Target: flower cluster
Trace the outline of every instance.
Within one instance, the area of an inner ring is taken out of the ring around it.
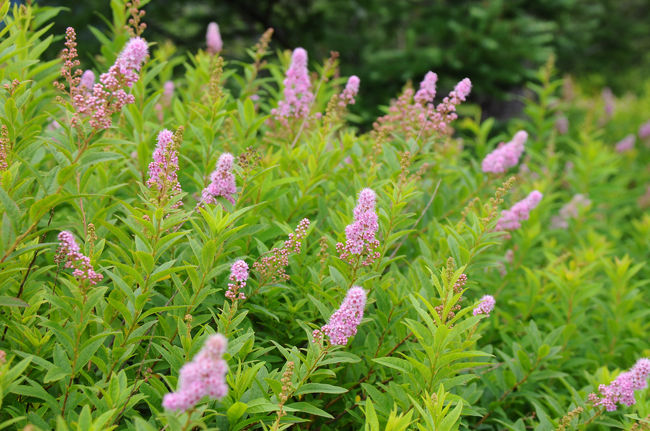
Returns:
[[[495,229],[497,231],[515,230],[521,227],[521,221],[528,220],[530,211],[538,205],[544,195],[536,190],[532,192],[525,198],[514,205],[508,210],[502,210],[501,217],[497,222]]]
[[[346,86],[339,96],[339,106],[344,107],[349,104],[355,104],[355,97],[358,93],[360,84],[360,79],[355,75],[351,75],[348,80]]]
[[[209,337],[201,350],[191,362],[187,363],[181,368],[177,391],[165,395],[162,404],[165,409],[185,411],[196,405],[206,395],[212,399],[220,399],[227,395],[228,389],[225,378],[229,367],[223,357],[227,347],[227,340],[222,334],[216,334]]]
[[[322,341],[323,334],[327,336],[332,345],[346,345],[350,337],[356,335],[358,326],[363,318],[366,301],[366,294],[365,290],[357,286],[353,286],[348,292],[343,302],[340,307],[330,318],[327,324],[320,329],[313,332],[314,341]]]
[[[207,27],[206,38],[207,51],[211,54],[216,54],[220,52],[223,48],[223,44],[218,24],[215,22],[210,22]]]
[[[635,144],[636,139],[635,135],[631,134],[629,134],[624,138],[617,143],[615,147],[616,151],[619,153],[624,153],[633,149]]]
[[[371,188],[365,188],[360,192],[357,205],[354,210],[354,222],[345,227],[346,243],[337,243],[336,249],[341,259],[351,264],[355,264],[359,259],[364,266],[371,265],[375,260],[379,258],[380,254],[377,250],[379,246],[379,241],[375,238],[378,228],[378,218],[375,211],[376,199],[376,194]]]
[[[484,295],[481,299],[478,305],[474,308],[473,313],[474,317],[480,314],[483,314],[489,317],[490,313],[493,311],[495,304],[495,300],[493,296],[489,295]]]
[[[591,201],[584,195],[580,194],[575,194],[572,199],[561,208],[557,216],[552,217],[551,222],[552,227],[557,228],[564,229],[568,228],[568,224],[570,219],[579,217],[578,216],[579,209],[590,205]]]
[[[429,136],[435,132],[444,133],[450,133],[449,124],[457,118],[456,109],[457,105],[466,100],[471,90],[471,82],[467,77],[459,82],[454,89],[436,106],[433,102],[436,92],[437,75],[430,71],[425,76],[418,91],[414,94],[413,88],[407,88],[397,100],[391,103],[388,113],[376,121],[374,125],[375,130],[379,135],[381,130],[390,131],[397,127],[409,137],[421,135]]]
[[[153,154],[153,160],[148,166],[149,178],[146,184],[153,190],[158,191],[158,198],[161,203],[181,192],[181,187],[178,181],[178,148],[180,141],[179,136],[183,129],[179,128],[179,132],[175,136],[169,129],[163,129],[158,135],[156,148]],[[179,200],[174,206],[175,207],[182,205],[182,201]]]
[[[72,233],[68,231],[63,231],[58,234],[59,244],[55,257],[55,263],[64,263],[64,268],[73,269],[72,275],[79,281],[88,280],[91,285],[95,285],[99,281],[103,280],[103,275],[96,272],[92,266],[89,258],[81,253],[79,245],[76,242]]]
[[[229,153],[224,153],[219,158],[215,169],[210,176],[211,183],[203,190],[200,205],[209,204],[213,204],[217,202],[217,197],[222,197],[234,205],[235,201],[234,196],[236,192],[236,188],[235,177],[232,171],[233,167],[234,159],[233,155]]]
[[[608,411],[615,411],[617,408],[616,403],[630,406],[636,403],[634,392],[636,390],[641,390],[647,388],[647,380],[650,375],[650,359],[641,357],[631,369],[620,374],[613,382],[608,385],[599,385],[599,395],[592,393],[589,396],[589,400],[596,406],[603,406]]]
[[[311,84],[309,76],[307,64],[308,58],[306,50],[302,48],[296,48],[293,52],[290,66],[287,71],[285,80],[283,81],[284,87],[284,100],[279,101],[278,106],[271,111],[272,115],[284,125],[288,124],[287,119],[291,117],[300,118],[305,118],[309,116],[311,105],[314,99],[314,95],[311,91]]]
[[[482,171],[488,173],[503,173],[509,168],[517,165],[524,150],[524,145],[529,135],[524,131],[520,131],[516,133],[511,141],[507,143],[502,143],[494,150],[486,156],[482,162]]]
[[[237,299],[245,300],[246,297],[243,291],[249,276],[248,266],[244,260],[238,260],[231,265],[231,270],[229,278],[230,282],[228,285],[228,289],[225,296],[233,301]]]
[[[259,273],[263,281],[259,284],[270,281],[275,282],[281,280],[285,281],[289,279],[286,269],[289,263],[288,259],[291,254],[300,254],[302,242],[310,225],[310,221],[306,218],[301,220],[294,232],[289,234],[282,248],[274,248],[266,255],[261,258],[253,264],[253,268]]]
[[[640,126],[638,133],[640,139],[645,139],[650,138],[650,121],[647,121]]]
[[[90,117],[89,123],[94,130],[108,129],[112,123],[112,115],[121,110],[123,106],[135,102],[134,96],[126,92],[139,78],[139,72],[148,55],[148,47],[146,41],[138,36],[130,39],[108,72],[101,75],[98,83],[94,83],[94,73],[88,70],[82,75],[77,57],[76,42],[76,34],[73,28],[69,27],[66,31],[66,48],[63,52],[64,64],[61,73],[68,83],[71,100],[77,114],[73,119],[73,124],[77,123],[79,114]],[[59,83],[57,88],[64,90],[64,85]]]

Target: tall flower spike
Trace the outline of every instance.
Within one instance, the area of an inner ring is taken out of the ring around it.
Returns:
[[[378,230],[378,218],[375,211],[376,195],[374,191],[369,188],[365,188],[360,192],[357,205],[354,209],[354,221],[345,228],[346,239],[346,243],[337,243],[336,247],[341,259],[353,265],[359,261],[365,266],[371,265],[375,260],[379,258],[380,254],[377,250],[379,246],[379,242],[376,238],[376,234]]]
[[[493,310],[495,305],[495,300],[493,296],[489,295],[484,295],[481,299],[479,304],[475,307],[473,311],[473,315],[476,316],[480,314],[484,314],[488,317]]]
[[[72,233],[68,231],[63,231],[58,234],[59,244],[55,257],[55,263],[64,263],[64,268],[73,270],[72,275],[79,281],[83,281],[88,280],[91,285],[95,285],[99,281],[103,280],[103,275],[96,272],[92,266],[89,258],[80,252],[80,247],[76,242]]]
[[[226,396],[228,392],[228,388],[225,377],[229,367],[223,357],[227,347],[227,340],[222,334],[216,334],[209,337],[201,350],[191,362],[185,364],[181,369],[178,384],[178,391],[164,395],[162,406],[167,410],[182,411],[188,410],[194,406],[206,396],[212,399],[220,399]]]
[[[483,172],[498,173],[503,173],[509,168],[517,165],[524,150],[524,145],[529,135],[524,131],[520,131],[516,133],[511,141],[505,144],[501,144],[494,150],[485,157],[482,163],[482,168]]]
[[[345,88],[342,92],[339,98],[339,106],[344,107],[349,104],[355,104],[355,98],[358,93],[360,84],[360,79],[355,75],[351,75],[348,80]]]
[[[225,153],[220,156],[216,168],[212,173],[210,177],[211,183],[202,191],[202,198],[199,205],[212,204],[217,203],[217,197],[222,197],[234,205],[235,201],[234,196],[236,192],[236,186],[235,177],[232,172],[234,161],[233,155],[229,153]]]
[[[631,369],[620,374],[613,382],[608,385],[599,385],[599,395],[592,393],[589,396],[589,400],[596,406],[601,406],[605,407],[607,411],[615,411],[617,407],[616,403],[630,406],[636,403],[635,394],[635,390],[644,390],[647,386],[647,380],[650,375],[650,359],[641,357]]]
[[[243,291],[246,285],[247,280],[249,276],[248,270],[249,268],[245,261],[241,260],[237,260],[231,267],[231,270],[229,278],[230,282],[228,285],[228,289],[225,296],[233,301],[237,299],[245,300],[246,298],[245,294]]]
[[[177,142],[178,138],[168,129],[163,129],[158,135],[156,148],[153,154],[153,160],[149,165],[149,177],[147,184],[151,189],[158,192],[158,198],[161,203],[181,192],[181,188],[177,174],[179,168],[177,150],[179,142]],[[180,200],[174,207],[182,205]]]
[[[508,210],[503,210],[501,217],[497,222],[495,229],[495,231],[500,231],[515,230],[521,227],[521,221],[528,220],[530,211],[538,205],[544,195],[536,190],[532,192],[525,198],[514,205]]]
[[[218,24],[215,22],[210,22],[207,27],[206,38],[207,51],[212,54],[217,54],[222,50],[223,44]]]
[[[361,322],[363,318],[366,301],[366,294],[365,290],[357,286],[353,286],[348,292],[343,302],[340,307],[330,318],[327,324],[320,329],[314,331],[314,340],[317,341],[322,339],[323,334],[327,336],[332,345],[346,345],[350,337],[356,335],[358,326]]]
[[[287,71],[285,80],[283,81],[284,87],[284,100],[278,101],[278,107],[271,111],[275,118],[284,124],[288,124],[287,119],[291,117],[300,118],[305,118],[309,115],[314,96],[311,90],[311,83],[309,77],[307,64],[308,60],[307,52],[302,48],[296,48],[293,52],[290,66]]]

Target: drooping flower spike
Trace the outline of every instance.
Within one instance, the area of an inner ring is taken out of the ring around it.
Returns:
[[[286,272],[286,268],[289,263],[289,255],[300,253],[303,239],[306,237],[306,232],[310,225],[310,220],[304,217],[300,222],[293,233],[289,234],[287,239],[281,248],[275,247],[253,264],[253,268],[259,273],[263,282],[273,282],[289,280],[289,276]]]
[[[164,395],[162,404],[165,409],[176,411],[186,411],[193,407],[205,397],[218,400],[226,396],[228,392],[228,388],[225,376],[229,368],[223,357],[227,347],[227,340],[222,334],[216,334],[209,337],[201,350],[192,361],[185,364],[181,369],[178,384],[178,391]]]

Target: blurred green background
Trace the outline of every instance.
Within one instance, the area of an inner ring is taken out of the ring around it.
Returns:
[[[572,75],[583,85],[596,91],[607,85],[617,94],[635,90],[646,77],[650,59],[650,0],[428,0],[227,0],[154,0],[145,7],[148,28],[144,35],[150,42],[170,40],[182,50],[195,50],[205,47],[205,28],[211,20],[219,23],[224,43],[224,57],[228,60],[245,58],[245,47],[251,47],[267,27],[275,28],[272,49],[289,49],[300,45],[308,50],[312,60],[323,61],[332,50],[340,52],[341,74],[358,74],[362,82],[361,96],[355,109],[367,124],[378,115],[377,105],[386,105],[410,78],[416,85],[428,69],[439,73],[441,91],[449,90],[462,77],[470,77],[474,84],[471,101],[481,105],[485,115],[506,119],[519,111],[518,101],[524,84],[551,53],[555,54],[560,73]],[[38,3],[69,7],[57,20],[56,33],[63,34],[66,26],[72,25],[78,30],[81,56],[99,52],[98,42],[87,28],[89,22],[101,29],[104,24],[102,17],[110,17],[109,0],[87,0],[83,1],[47,0]]]

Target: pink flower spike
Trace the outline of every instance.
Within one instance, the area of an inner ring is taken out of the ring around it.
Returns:
[[[246,297],[243,291],[246,285],[249,274],[248,270],[249,268],[245,261],[241,260],[237,260],[231,267],[231,272],[229,278],[230,282],[228,285],[228,289],[225,296],[233,301],[238,299],[245,300]]]
[[[219,53],[222,49],[223,45],[218,24],[215,22],[210,22],[207,27],[206,38],[207,51],[211,54],[215,54]]]
[[[223,153],[218,160],[216,168],[212,173],[210,177],[211,182],[203,191],[200,206],[207,204],[213,204],[217,203],[217,197],[222,197],[234,205],[236,202],[234,196],[236,192],[236,186],[235,177],[232,171],[233,170],[234,158],[232,154],[228,153]]]
[[[643,139],[650,138],[650,121],[646,122],[640,126],[638,133],[640,139]]]
[[[428,71],[423,80],[420,84],[420,87],[414,97],[415,102],[423,106],[427,104],[432,103],[435,97],[436,93],[436,86],[438,78],[437,74],[431,71]]]
[[[635,144],[636,138],[633,134],[629,134],[624,138],[616,144],[615,148],[618,153],[624,153],[629,151],[633,149]]]
[[[293,52],[290,66],[286,73],[286,77],[284,81],[284,100],[279,101],[278,106],[271,111],[277,120],[286,125],[289,117],[300,118],[305,118],[309,115],[314,96],[311,90],[311,84],[307,64],[307,52],[302,48],[296,48]]]
[[[54,259],[56,263],[64,263],[64,268],[73,270],[72,275],[79,281],[88,280],[91,285],[95,285],[99,281],[103,280],[103,275],[96,272],[92,266],[89,258],[80,252],[80,248],[71,232],[67,231],[63,231],[58,234],[59,245]]]
[[[94,86],[95,80],[95,76],[93,71],[91,70],[86,70],[82,75],[80,81],[80,86],[82,87],[88,91],[92,91]]]
[[[538,205],[543,196],[539,191],[535,190],[522,200],[514,205],[508,210],[502,211],[501,217],[497,222],[495,229],[495,231],[500,231],[515,230],[521,227],[521,221],[528,220],[530,211]]]
[[[524,145],[529,135],[524,131],[518,131],[511,141],[505,144],[502,144],[486,156],[482,163],[482,171],[488,173],[503,173],[509,168],[517,165],[524,150]]]
[[[618,408],[616,404],[621,404],[630,406],[636,403],[634,391],[647,388],[647,380],[650,375],[650,359],[646,358],[640,358],[630,370],[622,373],[612,382],[608,385],[599,385],[599,395],[592,393],[588,397],[594,406],[602,406],[608,411],[614,411]]]
[[[353,210],[354,221],[345,228],[346,243],[337,243],[336,248],[341,259],[354,266],[358,262],[365,266],[371,265],[374,261],[380,257],[379,249],[379,242],[376,238],[376,234],[378,230],[378,217],[375,211],[376,195],[374,191],[369,188],[365,188],[360,192],[357,205]]]
[[[358,93],[360,84],[360,79],[355,75],[351,75],[348,80],[345,88],[342,92],[340,96],[340,100],[339,105],[343,107],[349,104],[355,104],[355,97]]]
[[[495,305],[495,300],[493,296],[489,295],[486,295],[481,298],[480,302],[473,311],[473,315],[476,316],[480,314],[484,314],[487,318],[493,310]]]
[[[353,286],[348,292],[343,302],[340,307],[330,318],[327,324],[322,327],[320,331],[316,330],[314,333],[315,340],[319,340],[323,334],[327,336],[332,345],[346,345],[350,337],[356,335],[358,326],[361,322],[363,318],[366,301],[366,294],[365,290],[357,286]]]
[[[185,364],[181,369],[178,384],[178,391],[164,395],[162,404],[165,409],[175,411],[186,411],[193,407],[203,398],[207,396],[212,399],[221,399],[227,395],[228,389],[225,376],[228,371],[228,366],[223,357],[227,347],[227,340],[222,334],[215,334],[208,338],[200,352],[194,357],[192,361]]]

